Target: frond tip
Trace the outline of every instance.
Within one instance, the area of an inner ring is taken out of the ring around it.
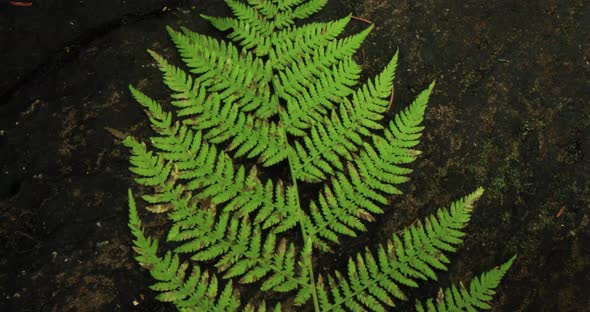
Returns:
[[[438,295],[436,299],[432,298],[426,300],[424,304],[418,300],[415,307],[417,312],[431,312],[454,311],[475,311],[479,309],[489,310],[491,307],[489,303],[496,292],[495,290],[506,273],[513,263],[517,255],[515,255],[505,263],[476,277],[470,282],[469,287],[464,286],[463,283],[459,283],[459,286],[453,285],[449,288],[439,290]]]

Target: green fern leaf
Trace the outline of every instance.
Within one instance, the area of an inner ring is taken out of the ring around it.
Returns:
[[[495,293],[495,289],[507,271],[511,266],[516,256],[514,256],[502,265],[480,275],[475,277],[470,283],[468,290],[461,282],[458,289],[455,284],[450,288],[440,290],[438,299],[426,299],[426,309],[421,301],[416,301],[416,310],[420,312],[429,311],[427,312],[446,311],[476,311],[480,309],[486,310],[491,308],[488,302],[490,301]]]
[[[448,244],[457,245],[462,242],[460,238],[465,234],[461,231],[468,222],[475,202],[483,193],[483,189],[480,188],[473,193],[453,203],[450,208],[438,210],[437,217],[432,216],[426,219],[426,223],[436,221],[437,227],[431,231],[427,231],[421,223],[415,224],[404,230],[401,236],[394,234],[386,248],[381,246],[378,251],[379,266],[368,249],[364,255],[358,253],[355,261],[350,259],[348,265],[348,273],[345,278],[338,270],[334,274],[339,282],[335,282],[329,274],[329,290],[324,290],[323,295],[322,311],[339,310],[342,305],[354,311],[362,311],[368,309],[372,311],[384,311],[386,306],[394,306],[393,297],[405,300],[407,296],[399,289],[399,284],[417,288],[416,279],[431,279],[436,280],[436,276],[432,268],[446,270],[444,263],[449,262],[442,253],[444,250],[431,245],[431,241],[444,241]],[[502,269],[487,277],[490,283],[485,285],[491,289],[495,288],[503,275],[510,265],[506,264]],[[479,287],[479,280],[475,280],[474,292],[478,292],[480,300],[484,300],[489,292],[485,287]],[[466,297],[463,293],[454,300]],[[328,294],[332,293],[332,301]],[[514,258],[508,262],[513,263]]]
[[[156,51],[148,50],[162,74],[163,83],[172,91],[169,103],[163,105],[130,85],[130,93],[143,108],[156,135],[143,142],[129,135],[122,143],[130,149],[130,171],[136,175],[135,182],[151,188],[141,196],[149,212],[164,213],[170,222],[166,239],[171,248],[158,257],[159,241],[144,234],[133,196],[129,189],[129,222],[137,262],[149,271],[156,282],[150,288],[159,293],[156,299],[173,303],[180,311],[280,311],[284,305],[290,309],[308,309],[311,304],[315,311],[388,311],[400,300],[408,300],[404,287],[417,287],[421,280],[437,280],[436,270],[446,270],[450,260],[447,256],[462,244],[475,201],[483,194],[481,189],[392,235],[390,239],[372,251],[368,248],[349,259],[345,271],[322,272],[316,257],[325,256],[344,236],[355,237],[388,208],[391,196],[401,194],[400,184],[409,180],[410,165],[421,153],[416,149],[422,135],[424,115],[434,82],[390,121],[382,120],[389,107],[398,54],[393,57],[380,74],[364,83],[359,82],[361,68],[352,58],[374,25],[348,37],[339,38],[352,15],[333,21],[301,25],[297,21],[319,11],[327,0],[225,0],[235,17],[202,17],[227,34],[232,43],[196,33],[184,28],[167,30],[188,70],[173,65]],[[461,284],[440,291],[438,297],[415,305],[417,310],[438,311],[488,309],[495,288],[512,263],[515,258],[476,278],[466,287]],[[241,306],[239,290],[244,284],[253,284],[264,292],[274,292],[269,303],[255,296]],[[306,194],[306,183],[318,184],[317,194]],[[201,271],[201,265],[209,265],[212,271]],[[278,165],[288,165],[287,171]]]
[[[157,257],[158,242],[144,235],[131,189],[128,193],[130,210],[129,215],[129,226],[135,239],[135,251],[138,255],[136,258],[140,264],[149,270],[153,278],[160,281],[150,287],[154,290],[163,292],[156,297],[162,301],[172,302],[180,309],[187,307],[200,307],[205,311],[222,311],[226,309],[235,310],[240,304],[237,292],[233,290],[232,283],[227,283],[222,293],[218,295],[217,279],[214,274],[211,278],[207,272],[201,274],[199,266],[192,266],[192,274],[186,278],[186,273],[189,266],[186,262],[181,264],[178,255],[168,251],[163,258]]]
[[[349,22],[351,18],[350,14],[349,16],[332,22],[322,23],[314,23],[308,24],[298,27],[292,27],[275,34],[271,43],[273,48],[269,52],[269,61],[278,70],[283,70],[296,61],[300,55],[306,55],[312,53],[321,47],[325,47],[331,42],[335,40]]]
[[[338,154],[351,160],[350,154],[356,152],[359,145],[363,144],[362,136],[372,135],[372,131],[383,128],[377,123],[382,117],[379,113],[383,113],[387,105],[385,98],[388,98],[391,91],[391,87],[397,62],[397,53],[384,71],[376,79],[376,87],[370,82],[366,84],[354,94],[352,104],[342,103],[339,111],[340,115],[324,119],[323,123],[312,128],[311,137],[304,137],[305,147],[301,146],[297,148],[297,166],[294,171],[299,179],[308,182],[320,182],[325,174],[333,174],[333,168],[328,164],[332,163],[338,166],[340,162],[335,160]],[[413,110],[413,114],[420,114],[419,110]]]

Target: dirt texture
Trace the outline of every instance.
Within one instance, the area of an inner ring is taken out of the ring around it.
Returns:
[[[425,119],[426,130],[419,148],[423,153],[413,165],[412,181],[402,186],[403,193],[370,228],[370,233],[350,241],[321,265],[344,270],[348,256],[387,239],[394,232],[482,185],[486,190],[475,211],[464,245],[453,256],[449,272],[440,272],[438,283],[430,282],[410,294],[419,297],[436,295],[439,286],[469,279],[518,253],[518,258],[499,287],[492,311],[590,311],[590,139],[590,6],[586,0],[558,1],[481,1],[335,0],[311,20],[333,20],[351,13],[376,24],[357,56],[367,78],[378,73],[398,48],[400,54],[395,84],[394,111],[399,111],[433,80],[437,81]],[[150,274],[135,263],[128,226],[127,189],[136,186],[127,168],[129,154],[118,138],[127,134],[142,136],[150,133],[147,118],[128,93],[128,83],[148,91],[150,96],[165,102],[169,94],[162,84],[160,73],[145,50],[149,48],[179,61],[177,54],[165,31],[165,26],[183,27],[220,38],[224,36],[197,15],[230,16],[230,12],[221,0],[33,1],[29,8],[0,2],[0,177],[0,311],[173,311],[173,306],[155,301]],[[368,27],[364,21],[352,20],[349,33]],[[152,217],[146,226],[155,229],[162,220]],[[400,304],[400,311],[411,309],[412,303]]]

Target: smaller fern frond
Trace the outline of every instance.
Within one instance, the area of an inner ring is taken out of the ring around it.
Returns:
[[[307,285],[304,287],[300,287],[294,299],[294,303],[296,306],[300,306],[304,304],[312,297],[312,293],[317,290],[311,285],[313,281],[312,270],[308,269],[312,267],[312,257],[313,245],[311,236],[306,238],[303,248],[300,253],[301,255],[298,265],[301,273],[299,280],[301,285]]]
[[[287,292],[306,285],[310,277],[305,275],[303,269],[296,267],[298,255],[292,243],[288,245],[284,238],[277,244],[275,234],[270,234],[263,242],[260,225],[253,225],[246,215],[240,221],[227,212],[222,212],[217,219],[212,208],[212,213],[207,215],[199,215],[205,218],[191,230],[178,232],[173,238],[177,240],[189,240],[174,250],[175,253],[190,253],[194,255],[190,259],[200,262],[213,260],[219,272],[224,272],[224,280],[241,276],[240,283],[252,283],[264,279],[260,289]]]
[[[208,141],[216,144],[232,139],[229,150],[240,147],[234,157],[239,157],[247,153],[248,158],[259,156],[264,166],[271,166],[286,158],[286,143],[280,134],[282,126],[262,119],[274,115],[278,110],[278,97],[269,95],[268,83],[264,88],[263,76],[253,74],[257,69],[241,70],[239,65],[231,66],[228,75],[237,80],[224,87],[219,84],[212,86],[206,87],[204,83],[199,81],[200,77],[194,81],[189,75],[169,64],[155,52],[150,52],[157,62],[165,77],[168,86],[177,93],[172,104],[180,109],[177,114],[179,117],[191,115],[191,118],[183,120],[184,124],[189,126],[194,130],[206,132],[204,138]],[[177,129],[164,133],[162,129],[170,127],[171,119],[170,113],[165,114],[157,103],[136,90],[134,94],[142,104],[150,109],[147,115],[156,117],[153,122],[161,134],[170,135],[176,133]],[[176,32],[170,29],[171,34],[176,37],[179,44],[185,44],[186,36]],[[194,35],[195,41],[209,44],[208,39],[204,39],[199,35]],[[243,84],[248,84],[248,88],[235,88]],[[233,64],[229,58],[225,65]],[[244,113],[255,110],[253,115]],[[260,126],[266,131],[257,131]],[[212,45],[217,47],[216,43]]]
[[[421,124],[423,120],[425,111],[430,96],[435,86],[435,81],[433,81],[426,90],[422,91],[418,96],[411,104],[395,115],[394,120],[389,123],[389,131],[384,132],[386,137],[396,137],[395,147],[400,148],[409,148],[413,147],[419,143],[418,139],[421,137],[421,132],[424,128]],[[379,147],[377,143],[375,147]]]
[[[383,135],[372,135],[373,144],[363,142],[359,155],[354,162],[359,171],[364,178],[364,183],[369,184],[371,188],[387,194],[401,194],[402,192],[396,186],[410,179],[406,176],[413,171],[403,166],[414,161],[420,153],[420,151],[413,149],[418,143],[424,129],[421,125],[428,100],[434,86],[433,82],[429,87],[421,93],[414,102],[403,110],[395,115],[394,119],[389,124],[389,128],[384,129]]]
[[[351,136],[355,131],[340,130],[344,127],[337,117],[332,118],[333,122],[326,125],[337,125],[325,129],[322,123],[313,127],[310,136],[304,138],[305,148],[296,140],[294,149],[293,166],[296,177],[307,182],[314,182],[323,180],[327,174],[332,175],[332,184],[323,188],[318,205],[312,201],[310,208],[313,223],[313,234],[333,242],[337,242],[337,233],[355,236],[354,231],[364,231],[365,228],[359,218],[370,221],[375,219],[373,214],[380,214],[384,211],[378,206],[388,203],[385,195],[402,194],[396,185],[405,182],[411,170],[401,166],[415,160],[420,151],[412,149],[418,143],[423,129],[421,125],[428,100],[434,86],[433,82],[429,87],[419,95],[415,101],[396,116],[390,123],[389,129],[385,128],[383,136],[372,135],[374,145],[364,142],[359,135]],[[347,161],[345,168],[340,158],[350,157],[348,149],[355,151],[352,140],[360,144],[362,148],[353,161]],[[351,123],[350,118],[343,109],[343,119]],[[393,79],[393,72],[391,68],[387,79]],[[345,140],[347,134],[351,141]],[[385,80],[381,76],[377,81]],[[389,64],[396,64],[394,60]]]
[[[337,37],[345,28],[351,19],[351,15],[338,20],[327,22],[317,22],[295,27],[291,27],[273,35],[272,40],[272,48],[269,53],[269,62],[273,65],[273,69],[282,70],[289,66],[297,60],[299,56],[312,53],[322,47],[327,46],[330,42],[334,41]]]
[[[300,85],[294,86],[289,86],[281,95],[286,101],[288,114],[282,120],[288,132],[295,135],[303,136],[303,131],[313,124],[321,123],[336,104],[353,93],[351,87],[355,85],[359,77],[360,70],[360,66],[349,57],[332,66],[331,70],[322,73],[305,87]],[[284,81],[290,80],[281,73],[279,75]]]
[[[166,59],[157,53],[149,49],[147,51],[157,63],[159,68],[163,75],[163,82],[173,91],[178,92],[172,95],[173,98],[178,98],[187,99],[195,96],[193,88],[193,81],[192,77],[183,70],[178,67],[172,65],[168,63]]]
[[[307,18],[308,17],[322,9],[327,3],[327,0],[309,0],[309,1],[296,7],[291,14],[295,17],[299,19]]]
[[[353,311],[386,311],[388,307],[394,306],[393,298],[407,300],[406,295],[400,290],[400,285],[412,287],[417,287],[417,279],[437,279],[433,269],[446,270],[446,265],[450,262],[443,252],[454,252],[456,246],[461,244],[464,235],[463,228],[467,225],[475,202],[483,193],[483,188],[478,188],[475,192],[454,202],[449,209],[440,208],[435,214],[426,218],[424,223],[418,222],[405,229],[400,235],[394,234],[391,241],[385,246],[379,246],[377,259],[367,248],[364,254],[357,254],[356,260],[349,259],[347,276],[337,271],[333,274],[328,274],[328,286],[320,275],[318,282],[318,297],[322,306],[322,311],[341,311],[345,307]]]
[[[256,54],[260,56],[268,54],[271,42],[276,31],[293,25],[295,19],[301,19],[307,17],[321,9],[327,2],[327,0],[312,0],[305,3],[301,4],[302,1],[289,1],[277,3],[273,3],[270,1],[249,1],[248,4],[233,0],[225,0],[226,4],[231,8],[235,18],[224,18],[209,16],[201,14],[202,18],[211,22],[214,27],[222,31],[234,29],[227,37],[238,42],[246,49],[256,48]]]
[[[283,10],[280,8],[278,4],[271,1],[248,0],[248,4],[264,17],[265,19],[270,20]]]
[[[141,220],[138,214],[134,198],[131,189],[128,189],[129,221],[128,225],[134,237],[134,249],[137,254],[135,258],[141,266],[150,269],[159,258],[156,256],[158,248],[158,241],[149,237],[146,237],[143,232]]]
[[[390,123],[391,131],[385,128],[384,137],[373,135],[374,146],[362,141],[363,148],[353,162],[348,162],[346,172],[337,172],[332,180],[332,185],[325,187],[320,196],[321,207],[330,207],[321,210],[322,214],[312,206],[312,214],[320,235],[332,241],[333,232],[327,230],[324,226],[329,226],[338,233],[351,233],[339,224],[343,222],[357,230],[364,230],[364,226],[358,221],[359,217],[369,221],[374,219],[373,214],[381,214],[382,210],[379,205],[387,203],[387,199],[382,195],[402,194],[396,185],[409,180],[406,176],[411,170],[400,166],[411,162],[415,159],[418,152],[410,148],[416,145],[423,129],[420,125],[422,121],[425,108],[433,83],[429,88],[422,93],[413,104],[403,111],[403,115]],[[299,171],[300,177],[306,181],[312,181],[323,178],[324,172],[331,173],[333,169],[322,159],[307,166],[305,170]],[[299,156],[294,159],[295,168],[304,168],[301,159],[317,159],[318,147],[308,152],[296,142],[295,146]],[[326,159],[341,171],[342,167],[336,155],[325,154],[322,158]],[[326,146],[321,140],[317,139],[306,144],[310,146]],[[338,216],[340,222],[336,222],[331,215]],[[338,141],[344,145],[348,141]],[[329,200],[322,201],[322,197]],[[333,149],[338,151],[337,146]]]
[[[164,133],[170,126],[172,122],[172,117],[171,113],[165,113],[162,108],[161,105],[140,91],[129,85],[129,88],[133,96],[139,104],[146,108],[145,112],[148,116],[154,130],[160,133]]]
[[[436,299],[432,298],[428,299],[423,303],[417,300],[415,308],[419,312],[432,312],[455,311],[476,311],[480,309],[488,310],[492,308],[489,303],[492,299],[496,288],[504,276],[515,260],[516,256],[514,256],[499,267],[496,267],[472,279],[468,287],[464,286],[463,283],[459,283],[459,286],[453,285],[449,288],[439,290],[438,295]]]
[[[330,186],[326,185],[320,193],[319,200],[319,209],[313,200],[310,205],[311,214],[314,226],[312,227],[319,237],[313,244],[320,248],[326,242],[321,242],[320,237],[337,244],[338,240],[338,234],[344,234],[350,236],[355,237],[357,231],[365,231],[366,228],[361,219],[370,221],[375,219],[369,213],[381,213],[383,212],[379,205],[387,203],[387,198],[370,188],[370,184],[364,179],[362,179],[357,170],[350,162],[346,173],[338,172],[334,178],[332,178]]]
[[[188,119],[183,120],[183,124],[197,131],[203,131],[207,134],[203,137],[210,143],[217,144],[231,140],[227,150],[229,151],[236,150],[234,158],[245,156],[249,158],[258,157],[265,167],[273,165],[286,158],[286,149],[287,143],[280,134],[282,125],[262,119],[258,119],[250,114],[246,114],[240,111],[236,102],[227,99],[222,102],[216,93],[212,93],[201,105],[184,109],[179,112],[179,116],[189,113],[196,113],[198,114]],[[198,107],[198,112],[192,108]]]
[[[269,95],[270,67],[266,66],[263,60],[248,52],[240,53],[234,45],[203,35],[187,31],[179,32],[167,26],[168,33],[177,47],[183,60],[193,73],[199,75],[194,82],[206,87],[209,92],[218,92],[221,100],[234,96],[243,111],[251,111],[260,106],[271,105],[265,109],[273,113],[278,112],[275,102],[268,99]]]
[[[384,71],[376,77],[375,82],[370,81],[365,84],[354,93],[352,103],[341,102],[337,115],[334,111],[330,118],[326,117],[322,122],[313,126],[309,135],[303,138],[305,148],[297,140],[295,144],[296,156],[294,169],[297,179],[307,182],[320,182],[325,179],[325,175],[334,175],[334,167],[341,171],[343,167],[338,157],[353,159],[350,155],[357,151],[358,146],[362,146],[364,141],[361,136],[371,136],[373,132],[383,128],[378,122],[383,118],[382,114],[385,110],[388,103],[386,99],[390,96],[397,60],[397,52]]]
[[[255,28],[250,26],[250,24],[245,21],[239,20],[235,18],[228,18],[214,17],[201,14],[200,16],[204,19],[209,21],[212,26],[222,31],[232,30],[227,36],[228,38],[237,43],[245,49],[255,49],[254,52],[257,56],[263,56],[269,53],[271,46],[271,40],[272,36],[265,36],[257,31]]]
[[[304,249],[300,258],[296,249],[293,243],[288,244],[286,239],[281,239],[279,243],[276,242],[277,236],[270,233],[262,245],[258,239],[253,243],[255,247],[244,253],[244,258],[235,262],[227,272],[227,277],[242,276],[239,283],[251,283],[262,280],[260,289],[265,291],[272,290],[278,292],[288,292],[296,289],[300,289],[300,300],[306,300],[312,290],[306,288],[310,287],[309,283],[310,277],[304,265],[308,265],[309,250]]]
[[[395,77],[395,73],[397,66],[399,51],[396,52],[390,61],[379,75],[373,80],[369,80],[354,93],[352,101],[355,112],[362,111],[366,115],[368,120],[363,122],[363,126],[374,129],[379,129],[380,127],[374,123],[383,118],[383,115],[389,103],[389,98],[392,91],[393,81]]]
[[[135,138],[128,136],[121,142],[127,147],[131,148],[130,164],[133,166],[128,169],[134,173],[143,177],[135,178],[135,181],[140,184],[147,186],[164,186],[172,170],[172,166],[171,163],[166,163],[164,159],[157,155],[153,155],[153,152],[147,151],[145,143],[139,143]]]
[[[134,237],[134,250],[137,254],[136,259],[141,265],[149,270],[153,278],[158,281],[149,288],[161,292],[156,298],[159,300],[173,303],[180,311],[198,309],[202,311],[234,311],[240,306],[239,295],[233,288],[231,281],[226,284],[223,290],[219,294],[219,285],[215,275],[209,276],[208,272],[201,273],[199,266],[192,265],[192,274],[187,276],[189,264],[185,262],[181,263],[178,254],[168,251],[162,258],[157,255],[158,241],[149,237],[145,236],[137,211],[136,204],[130,188],[128,192],[129,204],[129,227]]]
[[[293,93],[292,89],[301,91],[306,90],[309,81],[315,81],[320,78],[322,73],[328,73],[333,70],[332,66],[351,57],[358,49],[366,37],[373,28],[373,25],[356,34],[340,39],[330,41],[327,45],[318,47],[314,49],[313,53],[309,54],[304,58],[298,58],[288,67],[283,70],[279,71],[279,79],[273,79],[273,86],[278,95],[286,99],[290,98],[285,95],[290,93],[292,97],[300,93]],[[285,49],[292,49],[292,47],[286,46]],[[271,54],[270,60],[273,59]],[[277,59],[282,56],[278,55]],[[348,65],[352,66],[353,62]]]
[[[225,2],[230,8],[238,20],[244,21],[258,33],[263,36],[269,36],[275,29],[274,23],[270,20],[268,20],[253,7],[239,1],[231,0],[224,0]]]

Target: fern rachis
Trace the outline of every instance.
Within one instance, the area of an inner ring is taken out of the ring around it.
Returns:
[[[453,252],[460,245],[475,202],[483,193],[482,187],[397,234],[374,250],[366,249],[349,260],[345,272],[319,272],[313,259],[329,252],[342,236],[355,236],[366,229],[365,224],[384,212],[391,196],[402,194],[398,184],[408,181],[409,167],[419,154],[415,148],[424,129],[421,125],[434,82],[390,121],[382,120],[388,108],[397,60],[397,53],[377,77],[357,86],[360,70],[352,56],[373,27],[344,38],[337,38],[350,20],[349,16],[333,22],[296,26],[293,20],[305,18],[321,9],[326,0],[249,0],[245,2],[225,0],[237,18],[204,17],[221,31],[228,31],[233,44],[189,31],[166,28],[190,72],[174,66],[156,52],[148,50],[162,72],[164,82],[173,92],[170,107],[164,107],[137,89],[130,87],[132,95],[144,107],[156,136],[150,139],[150,147],[130,135],[123,142],[131,151],[131,171],[138,176],[135,181],[154,190],[142,196],[151,212],[166,214],[171,224],[167,236],[166,251],[160,257],[159,241],[144,234],[133,194],[129,189],[130,224],[138,261],[157,281],[151,288],[160,293],[157,299],[171,302],[182,311],[267,311],[267,302],[257,299],[246,303],[239,293],[241,285],[254,283],[262,291],[286,294],[272,299],[273,310],[310,305],[317,311],[385,311],[399,300],[408,300],[402,287],[418,287],[418,280],[436,279],[435,270],[446,270],[450,261],[445,254]],[[512,263],[514,257],[503,265],[475,278],[467,288],[461,284],[439,292],[440,297],[416,304],[417,311],[445,311],[485,309],[499,282]],[[268,167],[289,165],[289,176],[267,178],[262,173]],[[319,184],[319,193],[309,200],[301,200],[301,183]]]

